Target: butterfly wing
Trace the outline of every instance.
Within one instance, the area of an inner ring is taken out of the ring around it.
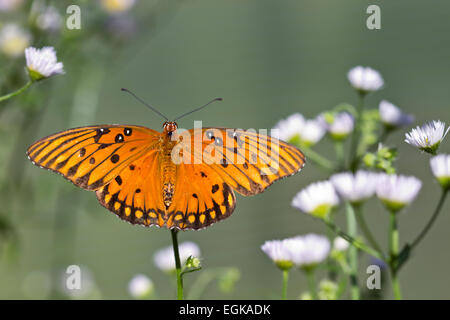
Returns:
[[[59,173],[79,187],[90,190],[95,190],[105,185],[115,178],[122,170],[157,146],[160,136],[158,132],[144,127],[136,126],[104,125],[99,125],[72,129],[48,136],[32,144],[27,151],[28,158],[36,165],[50,170]]]
[[[169,228],[188,229],[202,229],[216,222],[224,219],[231,215],[235,208],[236,201],[234,193],[232,189],[222,178],[217,172],[207,165],[197,164],[180,164],[177,169],[177,176],[173,200],[170,206],[167,210],[167,225]]]
[[[262,192],[275,181],[282,178],[296,173],[304,166],[305,158],[299,149],[275,138],[237,129],[226,129],[207,128],[203,129],[194,129],[182,132],[174,138],[179,141],[173,151],[175,161],[179,161],[173,201],[167,212],[167,226],[171,228],[188,229],[200,229],[208,226],[231,215],[235,208],[236,201],[233,189],[246,196]]]
[[[99,201],[103,206],[114,213],[120,218],[133,224],[139,224],[147,226],[156,225],[161,227],[166,224],[166,209],[164,204],[162,194],[161,179],[160,160],[159,162],[160,153],[156,148],[132,162],[125,168],[111,181],[97,190],[96,194]]]
[[[190,155],[182,160],[192,163],[201,163],[209,165],[230,187],[245,196],[254,195],[262,192],[275,181],[298,172],[302,169],[305,163],[305,158],[302,152],[294,146],[273,137],[254,132],[237,129],[211,128],[192,129],[179,135],[183,137],[179,146],[183,153]]]

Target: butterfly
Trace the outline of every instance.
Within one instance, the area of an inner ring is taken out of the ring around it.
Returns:
[[[294,174],[301,170],[305,163],[305,157],[298,148],[273,137],[247,130],[219,128],[196,128],[189,130],[179,130],[176,121],[165,121],[162,133],[142,126],[130,125],[98,125],[74,128],[48,136],[33,143],[27,150],[27,157],[37,166],[59,173],[78,187],[95,192],[100,204],[115,214],[120,218],[133,224],[181,229],[201,229],[230,216],[234,211],[236,204],[235,191],[245,196],[251,196],[262,192],[275,181]]]

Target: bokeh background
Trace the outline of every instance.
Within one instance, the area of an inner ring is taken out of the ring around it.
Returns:
[[[137,124],[160,130],[163,120],[120,90],[121,86],[129,88],[170,117],[174,117],[219,96],[225,100],[178,122],[181,128],[192,128],[194,120],[202,120],[205,126],[248,128],[270,128],[280,119],[296,112],[312,117],[342,102],[356,103],[356,96],[346,80],[346,72],[355,65],[368,65],[380,71],[385,81],[384,89],[368,97],[368,107],[376,108],[381,99],[386,99],[415,115],[417,124],[434,119],[450,122],[450,42],[446,40],[450,29],[450,2],[443,0],[428,1],[412,0],[382,1],[221,0],[139,1],[126,13],[113,15],[104,10],[97,1],[41,1],[55,6],[62,17],[61,30],[43,31],[29,26],[32,1],[25,1],[17,11],[0,12],[0,28],[10,21],[32,31],[34,46],[52,45],[57,49],[59,59],[65,64],[66,74],[36,84],[24,95],[0,105],[0,182],[0,214],[5,232],[0,261],[0,299],[10,299],[62,297],[51,286],[69,264],[78,264],[90,270],[96,298],[113,299],[129,298],[127,287],[129,281],[136,273],[144,273],[154,281],[158,298],[175,298],[175,286],[153,263],[153,252],[172,243],[167,229],[145,228],[124,223],[98,204],[94,194],[77,188],[58,176],[37,168],[26,160],[25,151],[29,144],[41,137],[70,127],[106,123]],[[179,233],[180,241],[192,240],[202,249],[202,263],[205,269],[232,265],[240,270],[241,276],[232,293],[224,294],[212,282],[201,298],[267,299],[280,297],[281,274],[259,248],[264,241],[313,232],[325,234],[324,225],[292,208],[290,202],[295,193],[312,182],[327,176],[310,162],[300,174],[275,184],[263,194],[248,198],[237,195],[237,208],[230,218],[202,231]],[[406,299],[450,299],[449,203],[447,202],[434,228],[399,275]],[[402,214],[399,220],[401,243],[411,239],[422,229],[439,197],[439,187],[432,178],[427,156],[403,142],[405,128],[389,137],[388,144],[398,146],[400,173],[417,176],[425,183],[414,205]],[[25,83],[24,57],[10,58],[3,54],[0,58],[0,95],[9,92]],[[367,209],[366,216],[378,239],[386,248],[388,215],[374,199]],[[81,8],[82,30],[65,30],[66,6],[77,3]],[[289,285],[289,297],[295,298],[306,290],[306,280],[300,272],[292,271]],[[372,3],[381,7],[381,30],[368,30],[366,9]],[[334,160],[332,144],[324,139],[315,150]],[[365,269],[372,261],[364,255],[360,268],[361,284],[365,283]],[[184,278],[187,292],[200,273]],[[338,224],[345,226],[343,211],[337,214]],[[443,152],[450,152],[450,141],[442,144]],[[386,288],[385,298],[390,298],[390,288]]]

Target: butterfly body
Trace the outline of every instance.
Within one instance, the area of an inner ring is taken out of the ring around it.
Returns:
[[[37,141],[28,148],[27,155],[34,164],[61,174],[79,187],[95,192],[100,204],[124,220],[134,224],[182,229],[202,229],[231,215],[236,205],[235,191],[247,196],[262,192],[275,181],[298,172],[304,166],[305,158],[299,149],[269,136],[237,129],[209,128],[199,128],[181,131],[175,122],[165,122],[162,132],[139,126],[104,125],[75,128],[52,135]]]

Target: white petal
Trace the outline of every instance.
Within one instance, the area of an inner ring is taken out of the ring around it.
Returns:
[[[293,258],[294,262],[297,266],[301,266],[315,264],[323,262],[327,257],[329,253],[330,249],[330,243],[327,237],[311,233],[309,234],[288,239],[293,241],[292,242]]]
[[[405,114],[396,106],[388,101],[382,100],[379,105],[379,111],[382,122],[388,125],[395,126],[405,126],[410,124],[415,118],[411,115]]]
[[[331,176],[330,180],[335,188],[338,194],[343,198],[352,202],[357,202],[365,200],[369,198],[374,195],[375,191],[378,181],[378,174],[371,172],[360,170],[354,175],[350,172],[336,174]]]
[[[320,206],[325,205],[332,207],[338,204],[339,200],[337,195],[331,182],[327,181],[322,181],[320,182],[312,183],[298,193],[296,195],[292,201],[292,206],[306,213],[311,213]]]
[[[433,174],[436,178],[450,178],[450,155],[448,154],[440,154],[430,159],[430,164]]]
[[[350,83],[355,89],[367,92],[376,91],[382,88],[384,84],[384,82],[379,72],[369,67],[358,66],[353,68],[349,71],[347,76]]]
[[[376,190],[377,195],[381,200],[394,202],[406,205],[412,202],[420,191],[422,184],[420,180],[413,176],[393,175],[384,174],[380,174],[377,185]]]
[[[131,279],[128,286],[128,289],[131,296],[136,298],[140,298],[144,297],[152,292],[154,286],[152,280],[146,276],[142,274],[138,274]]]

